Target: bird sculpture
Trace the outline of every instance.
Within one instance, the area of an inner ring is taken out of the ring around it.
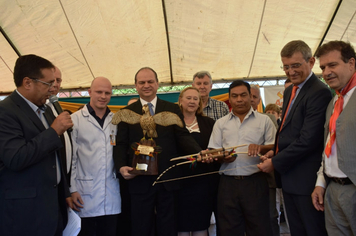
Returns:
[[[132,110],[126,109],[122,109],[115,113],[112,119],[112,124],[116,125],[120,123],[120,122],[124,122],[130,124],[135,124],[140,123],[141,127],[143,131],[143,140],[146,136],[150,138],[156,138],[158,137],[156,129],[156,124],[163,126],[177,125],[183,128],[184,126],[182,121],[180,117],[174,113],[165,111],[166,112],[160,112],[152,116],[150,113],[148,105],[147,104],[142,107],[143,115],[138,114]]]

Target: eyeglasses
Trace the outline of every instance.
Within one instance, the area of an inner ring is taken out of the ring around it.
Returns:
[[[285,71],[288,71],[289,69],[293,69],[291,70],[299,68],[302,64],[303,63],[296,63],[294,64],[281,66],[281,69]]]
[[[37,82],[43,83],[44,84],[48,86],[49,86],[49,88],[53,87],[55,83],[55,81],[51,82],[52,83],[45,82],[36,78],[34,78],[28,77],[31,79]]]

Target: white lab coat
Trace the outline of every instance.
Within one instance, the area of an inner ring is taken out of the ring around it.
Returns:
[[[99,125],[95,118],[90,114],[86,105],[82,109],[72,114],[71,117],[74,125],[72,133],[73,151],[72,165],[71,184],[70,191],[72,193],[77,191],[81,196],[84,203],[83,207],[79,213],[79,217],[93,217],[97,216],[117,214],[121,213],[121,200],[119,182],[116,176],[113,159],[113,146],[110,142],[110,135],[116,135],[117,130],[115,125],[111,124],[113,113],[109,113],[104,122],[103,128]],[[115,140],[115,136],[111,137]]]

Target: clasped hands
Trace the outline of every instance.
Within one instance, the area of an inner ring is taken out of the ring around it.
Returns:
[[[260,154],[262,147],[262,145],[255,144],[251,144],[248,146],[248,150],[247,154],[252,157],[260,156],[261,163],[260,163],[256,166],[263,172],[269,173],[273,171],[274,169],[271,158],[274,156],[274,151],[272,150],[269,151],[263,155]],[[236,156],[228,155],[222,158],[214,158],[213,159],[212,154],[207,154],[203,157],[200,155],[198,155],[198,159],[201,158],[203,163],[210,163],[214,161],[226,162],[227,163],[233,162],[236,158]]]
[[[197,156],[197,160],[202,162],[203,163],[211,163],[215,161],[228,163],[232,162],[236,159],[236,155],[233,154],[235,153],[230,153],[230,151],[219,151],[219,153],[217,149],[215,153],[213,148],[210,150],[208,149],[200,151],[203,154],[198,154]]]

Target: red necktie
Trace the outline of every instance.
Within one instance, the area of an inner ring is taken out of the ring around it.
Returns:
[[[279,128],[279,132],[280,132],[284,124],[286,118],[288,114],[291,103],[295,97],[297,89],[300,87],[296,86],[293,86],[293,88],[291,96],[287,107],[285,113],[284,117],[281,123]],[[275,156],[278,152],[278,139],[277,142]]]
[[[336,137],[336,121],[341,113],[343,109],[344,99],[344,95],[348,93],[352,88],[356,86],[356,73],[354,73],[354,74],[351,78],[348,83],[341,92],[337,91],[335,92],[338,96],[338,98],[334,106],[334,110],[329,122],[329,129],[330,137],[328,142],[325,148],[325,153],[328,158],[330,156],[333,144],[334,144]]]

